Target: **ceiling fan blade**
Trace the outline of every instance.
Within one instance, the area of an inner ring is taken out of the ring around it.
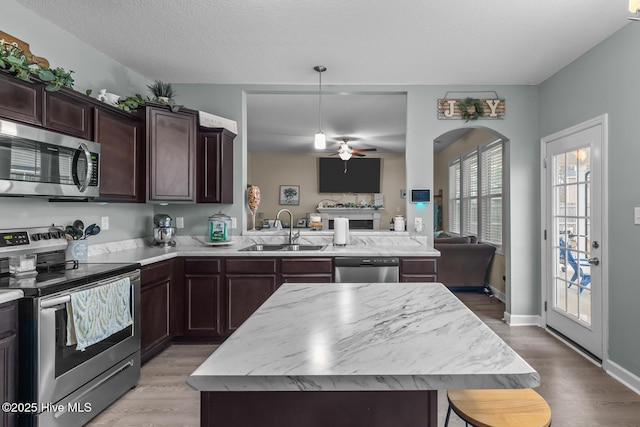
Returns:
[[[367,156],[364,154],[362,154],[355,152],[350,153],[354,156],[363,157]]]
[[[354,149],[353,148],[352,153],[364,152],[368,152],[377,151],[377,149],[375,148],[365,148],[363,149]]]

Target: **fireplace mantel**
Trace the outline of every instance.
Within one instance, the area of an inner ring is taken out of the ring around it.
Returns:
[[[348,208],[338,207],[334,208],[317,208],[321,215],[323,226],[323,230],[329,230],[329,221],[339,217],[348,218],[351,220],[368,220],[373,221],[373,225],[372,229],[376,230],[380,230],[380,218],[382,209],[378,208]]]

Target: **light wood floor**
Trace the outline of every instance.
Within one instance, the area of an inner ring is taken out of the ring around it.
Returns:
[[[614,427],[640,427],[640,396],[620,384],[597,367],[539,327],[510,327],[501,320],[504,310],[504,304],[480,294],[459,292],[458,297],[466,304],[517,352],[540,373],[542,381],[537,391],[546,399],[552,409],[553,427],[589,427],[593,426]],[[216,347],[211,345],[174,345],[142,367],[142,376],[139,385],[93,420],[88,426],[148,427],[157,426],[199,426],[199,394],[185,385],[185,379]],[[445,392],[439,392],[439,425],[443,426],[447,408]],[[454,427],[465,426],[463,422],[453,413],[449,426]]]

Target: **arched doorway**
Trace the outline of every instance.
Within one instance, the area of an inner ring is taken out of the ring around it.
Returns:
[[[486,282],[494,294],[503,301],[507,301],[507,270],[509,253],[508,246],[509,238],[505,212],[508,212],[508,186],[506,168],[508,138],[487,127],[467,127],[450,130],[434,139],[434,237],[438,238],[442,233],[455,236],[475,236],[480,241],[494,245],[497,249],[487,275]]]

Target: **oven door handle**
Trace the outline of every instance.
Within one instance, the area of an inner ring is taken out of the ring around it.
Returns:
[[[63,296],[41,301],[40,305],[41,309],[45,309],[69,302],[70,302],[71,298],[70,295],[65,295]]]

